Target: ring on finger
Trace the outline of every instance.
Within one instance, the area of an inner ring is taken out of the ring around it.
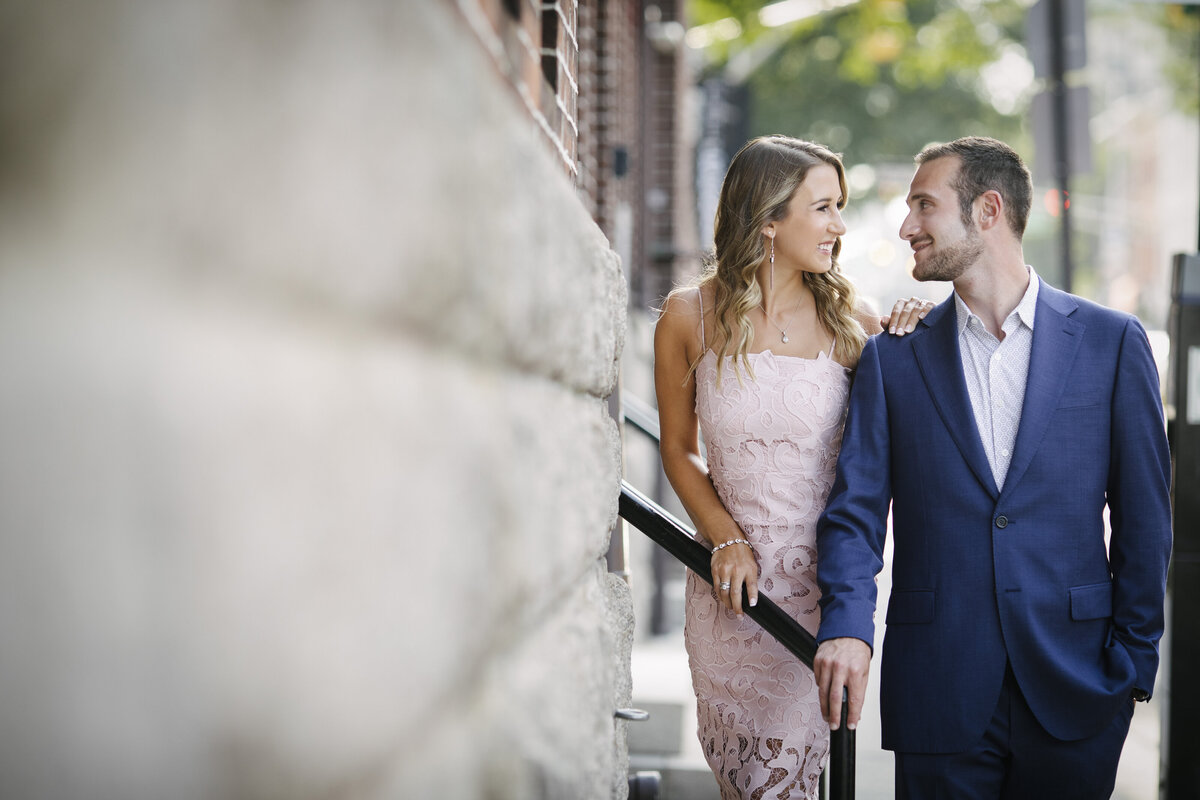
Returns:
[[[719,588],[723,591],[728,591],[731,586],[730,582],[721,582]]]

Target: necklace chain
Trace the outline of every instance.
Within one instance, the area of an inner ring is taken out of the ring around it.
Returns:
[[[761,308],[763,315],[781,334],[781,341],[786,344],[790,341],[787,335],[787,329],[791,327],[796,313],[800,306],[803,296],[801,296],[797,301],[795,306],[789,315],[788,320],[786,325],[782,327],[768,314],[765,308],[765,301]]]

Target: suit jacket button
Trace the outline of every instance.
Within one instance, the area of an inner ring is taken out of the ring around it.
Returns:
[[[997,528],[1003,529],[1007,527],[1009,521],[1005,515],[999,515],[995,520],[995,524]]]

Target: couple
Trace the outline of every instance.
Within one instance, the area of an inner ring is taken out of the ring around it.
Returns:
[[[1016,153],[996,140],[972,137],[922,150],[900,233],[913,247],[917,279],[953,281],[955,293],[933,310],[898,302],[887,325],[899,335],[867,338],[880,324],[860,308],[836,263],[846,194],[842,164],[828,149],[782,136],[752,140],[734,157],[723,185],[716,223],[716,262],[696,287],[669,296],[654,337],[664,470],[700,533],[711,545],[715,590],[689,574],[685,639],[691,660],[702,747],[726,798],[813,797],[828,748],[828,724],[837,725],[843,685],[849,689],[851,726],[861,715],[874,634],[875,593],[890,508],[894,554],[881,682],[882,745],[896,753],[896,796],[900,798],[1108,798],[1136,699],[1147,699],[1154,686],[1170,545],[1169,466],[1157,376],[1145,333],[1136,320],[1048,287],[1024,262],[1021,242],[1030,207],[1031,177]],[[752,605],[763,591],[819,637],[815,676],[740,613],[743,584]],[[697,431],[704,433],[708,464],[700,458]],[[1113,529],[1106,547],[1105,506]]]

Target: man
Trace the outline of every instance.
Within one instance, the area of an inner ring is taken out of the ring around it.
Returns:
[[[997,140],[971,137],[922,150],[907,200],[909,211],[899,234],[912,245],[917,279],[953,281],[955,291],[906,336],[876,336],[868,342],[857,369],[836,480],[818,528],[819,581],[823,596],[816,670],[825,718],[836,728],[844,685],[849,689],[849,724],[853,728],[861,713],[873,638],[876,588],[891,501],[894,555],[881,676],[882,747],[895,751],[897,798],[1096,798],[1109,796],[1136,699],[1148,699],[1154,687],[1170,548],[1169,459],[1155,367],[1145,332],[1136,319],[1062,292],[1042,282],[1023,259],[1022,240],[1033,193],[1029,173],[1015,151]],[[1106,549],[1104,512],[1107,504],[1112,539]]]

